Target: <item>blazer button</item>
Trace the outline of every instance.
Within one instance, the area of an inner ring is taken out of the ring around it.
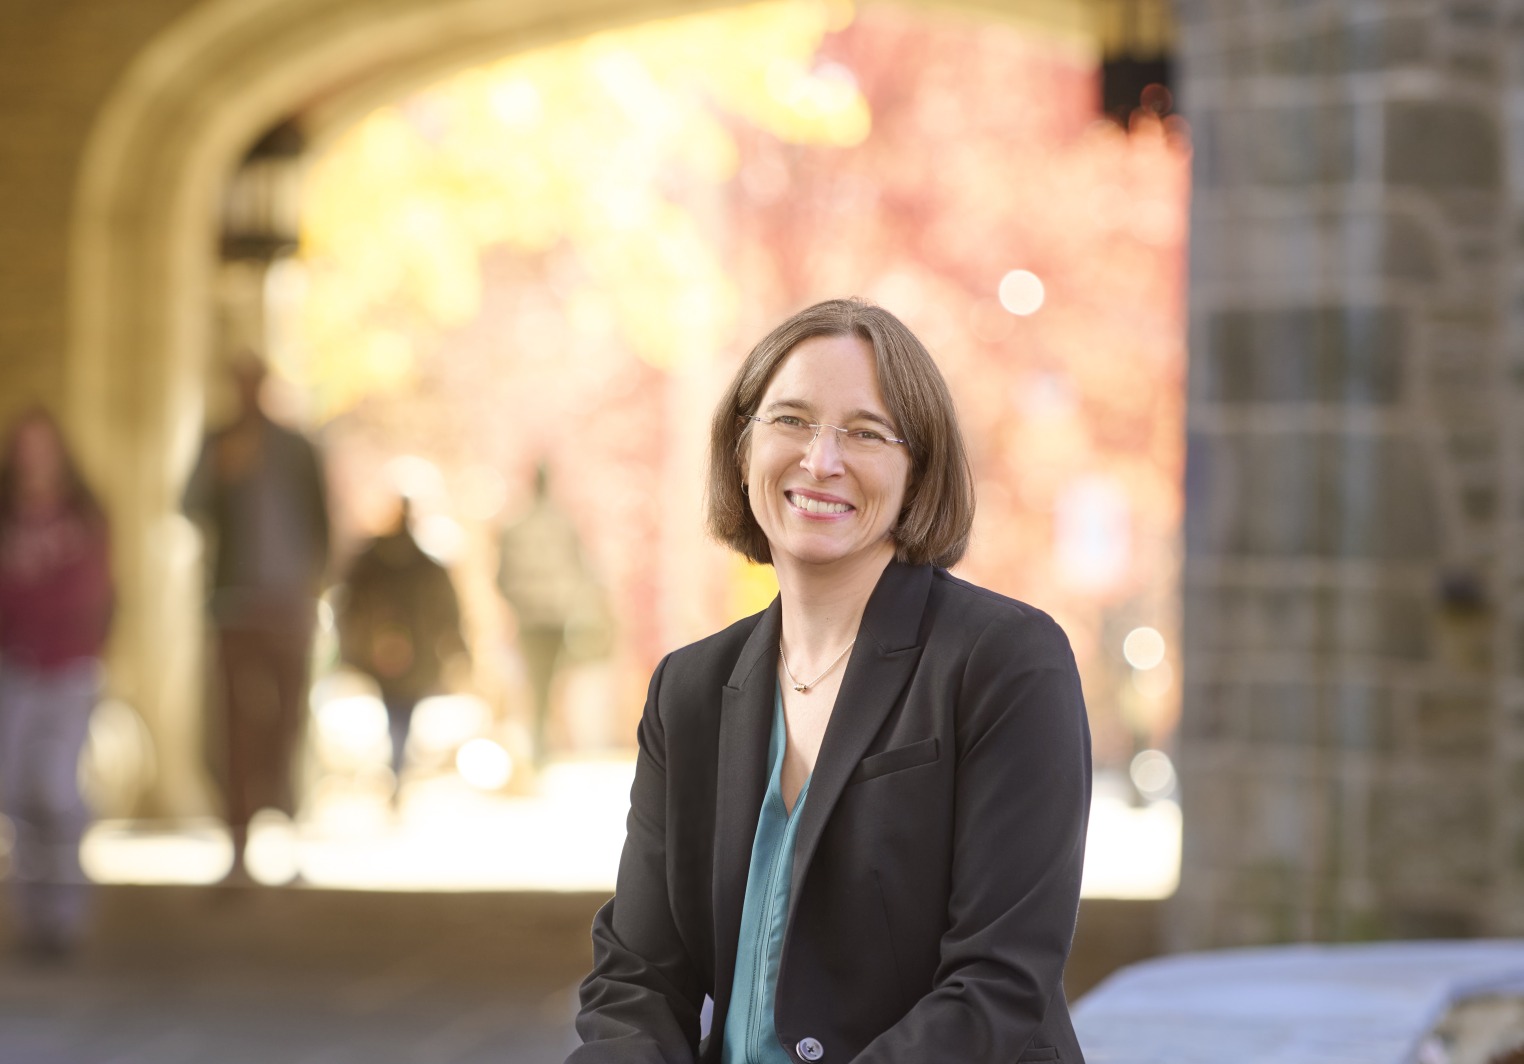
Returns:
[[[816,1039],[812,1037],[805,1037],[797,1043],[796,1052],[801,1059],[810,1062],[819,1061],[824,1055],[823,1045]]]

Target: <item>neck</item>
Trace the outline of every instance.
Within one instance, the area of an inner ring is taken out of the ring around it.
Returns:
[[[894,559],[893,543],[886,541],[882,549],[867,556],[825,566],[791,564],[777,567],[782,609],[782,639],[792,670],[802,677],[824,667],[855,639],[867,602],[887,565]]]

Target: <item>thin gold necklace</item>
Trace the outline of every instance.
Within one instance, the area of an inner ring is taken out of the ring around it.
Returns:
[[[780,656],[786,676],[795,691],[801,693],[806,693],[823,679],[840,663],[855,644],[855,638],[815,679],[807,682],[800,682],[793,675],[786,658],[780,641]]]

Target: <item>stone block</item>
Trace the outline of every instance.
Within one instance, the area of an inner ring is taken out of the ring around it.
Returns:
[[[1202,328],[1204,346],[1198,346],[1200,400],[1230,404],[1253,403],[1343,403],[1361,405],[1390,405],[1401,399],[1409,322],[1403,310],[1381,306],[1313,306],[1262,310],[1230,309],[1207,315]]]
[[[1384,112],[1385,134],[1384,178],[1393,185],[1416,187],[1433,193],[1460,190],[1500,191],[1502,179],[1502,154],[1497,120],[1483,107],[1467,103],[1420,100],[1388,101]]]
[[[1322,76],[1386,70],[1421,63],[1427,60],[1432,33],[1424,18],[1408,15],[1349,22],[1333,30],[1290,39],[1267,42],[1261,50],[1259,69],[1266,73],[1279,75]]]
[[[1482,756],[1489,750],[1494,740],[1492,706],[1485,687],[1474,686],[1460,689],[1448,688],[1427,693],[1418,702],[1415,723],[1415,740],[1420,754]]]
[[[1494,813],[1488,759],[1482,758],[1427,759],[1425,771],[1391,775],[1377,788],[1371,808],[1371,852],[1377,880],[1393,892],[1438,886],[1453,888],[1456,884],[1484,879],[1491,864]]]
[[[1187,683],[1183,691],[1180,722],[1181,735],[1188,740],[1206,742],[1231,741],[1241,739],[1246,731],[1243,720],[1245,687],[1241,682],[1208,680]]]
[[[1320,743],[1320,733],[1318,689],[1313,683],[1294,681],[1256,682],[1251,688],[1248,718],[1248,742],[1254,746],[1280,746],[1311,747]]]
[[[1428,560],[1437,549],[1436,499],[1426,460],[1415,439],[1372,431],[1329,432],[1242,432],[1195,430],[1188,436],[1185,531],[1188,552],[1197,556],[1293,557],[1311,555],[1379,560]]]
[[[1196,558],[1235,554],[1242,550],[1246,514],[1243,496],[1247,486],[1246,472],[1243,467],[1243,443],[1238,434],[1190,430],[1187,435],[1184,529],[1187,554]]]
[[[1247,483],[1241,497],[1246,511],[1242,544],[1243,553],[1256,556],[1287,557],[1317,553],[1320,542],[1326,539],[1323,525],[1325,514],[1319,500],[1319,439],[1312,433],[1285,432],[1261,435],[1245,448],[1244,466],[1247,472]]]
[[[1482,937],[1486,932],[1484,917],[1479,910],[1465,903],[1446,905],[1431,901],[1404,902],[1398,901],[1389,904],[1386,908],[1384,923],[1390,938],[1402,940],[1461,940]]]
[[[1347,681],[1333,685],[1327,690],[1328,744],[1342,751],[1380,753],[1391,750],[1395,744],[1395,708],[1393,694],[1389,687],[1371,683]]]
[[[1351,268],[1377,276],[1410,281],[1437,281],[1440,277],[1439,256],[1432,235],[1415,219],[1402,213],[1390,212],[1383,215],[1366,219],[1362,225],[1353,226],[1345,243],[1346,255],[1352,258]],[[1367,256],[1367,248],[1377,248],[1374,261]]]
[[[1325,298],[1331,284],[1347,284],[1350,279],[1390,279],[1418,283],[1440,281],[1441,260],[1434,238],[1421,220],[1398,210],[1313,210],[1292,214],[1281,211],[1257,215],[1230,203],[1230,197],[1221,190],[1197,189],[1197,225],[1193,235],[1191,275],[1198,292],[1223,293],[1272,292],[1309,302]]]
[[[1490,484],[1469,484],[1462,489],[1461,499],[1463,511],[1468,519],[1479,524],[1487,524],[1494,520],[1498,512],[1496,487]]]
[[[1253,184],[1303,186],[1314,184],[1340,184],[1350,182],[1357,174],[1355,109],[1346,105],[1280,107],[1240,113],[1225,127],[1244,140],[1240,145],[1230,145],[1230,150],[1236,147],[1250,160],[1253,168],[1250,178]]]
[[[1355,431],[1323,434],[1318,458],[1321,507],[1329,516],[1319,527],[1327,538],[1319,542],[1317,553],[1372,560],[1413,561],[1433,559],[1438,549],[1437,495],[1426,457],[1416,439],[1387,433]]]
[[[1322,625],[1331,647],[1343,654],[1420,661],[1427,659],[1431,650],[1434,605],[1428,596],[1413,592],[1388,589],[1346,589],[1320,591],[1320,606],[1324,613]]]
[[[1447,58],[1446,67],[1450,74],[1458,79],[1486,83],[1492,83],[1498,80],[1501,72],[1498,57],[1494,49],[1486,46],[1465,48],[1454,48]]]
[[[1450,0],[1441,7],[1451,25],[1463,30],[1492,31],[1497,29],[1501,14],[1497,0]]]
[[[1386,752],[1394,747],[1395,719],[1391,690],[1376,684],[1350,681],[1327,684],[1289,680],[1255,683],[1250,689],[1245,737],[1252,746],[1290,746],[1310,749],[1316,747],[1359,753]]]
[[[1258,589],[1256,596],[1262,637],[1258,643],[1267,650],[1313,652],[1326,645],[1320,626],[1321,619],[1317,596],[1306,588],[1281,586]]]

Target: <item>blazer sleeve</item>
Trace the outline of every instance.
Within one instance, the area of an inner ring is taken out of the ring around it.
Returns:
[[[987,627],[972,647],[955,709],[957,762],[949,920],[932,989],[903,1018],[868,1045],[854,1064],[921,1064],[927,1060],[1015,1061],[1034,1036],[1060,986],[1077,916],[1090,794],[1090,741],[1078,674],[1063,630],[1045,617],[1016,624],[1001,620]]]
[[[658,707],[660,685],[669,659],[664,659],[653,675],[638,732],[638,755],[625,843],[621,856],[615,896],[596,914],[592,928],[593,970],[580,986],[581,1008],[575,1026],[584,1043],[569,1056],[567,1064],[692,1064],[696,1056],[704,991],[674,921],[667,881],[666,813],[667,793],[665,733]]]

